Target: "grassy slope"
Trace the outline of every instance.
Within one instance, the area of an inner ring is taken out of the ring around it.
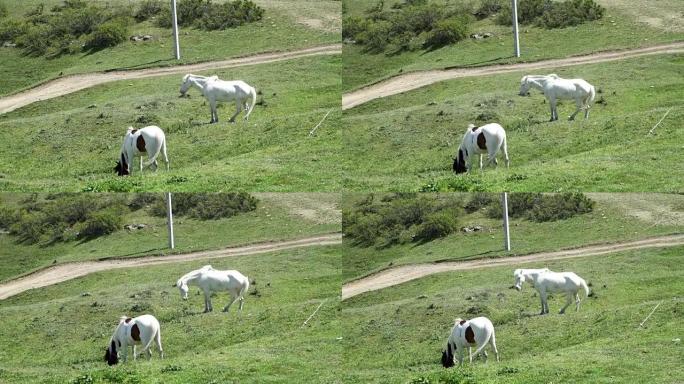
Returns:
[[[512,58],[512,31],[510,27],[496,26],[490,18],[475,23],[472,28],[473,32],[493,32],[495,37],[483,40],[468,40],[433,51],[417,51],[388,56],[384,54],[366,54],[361,46],[346,44],[344,48],[343,91],[350,91],[360,87],[403,72],[430,69],[436,69],[454,66],[475,66],[530,61],[584,54],[606,50],[632,48],[684,40],[684,31],[671,31],[658,28],[636,20],[635,14],[640,14],[634,7],[647,8],[651,6],[645,2],[631,2],[617,5],[611,0],[598,0],[607,9],[603,20],[563,29],[547,30],[530,26],[521,26],[521,58]],[[658,5],[653,5],[669,15],[683,14],[684,10],[684,3],[672,1],[660,1]],[[369,6],[368,2],[360,0],[345,0],[346,8],[350,14],[361,15]],[[392,2],[387,2],[386,7],[390,6]]]
[[[28,292],[0,302],[0,316],[5,320],[0,328],[0,380],[4,383],[64,383],[88,375],[96,383],[219,383],[339,382],[338,363],[340,353],[340,325],[337,313],[340,282],[338,264],[340,255],[338,246],[306,249],[213,261],[214,268],[239,270],[256,282],[246,297],[241,318],[233,307],[228,315],[219,311],[228,300],[224,293],[212,299],[217,312],[202,315],[203,298],[192,291],[188,302],[183,302],[172,284],[181,274],[199,266],[199,262],[95,274],[46,288]],[[109,368],[103,360],[104,350],[120,314],[133,316],[150,312],[160,320],[165,359],[160,361],[156,355],[151,362],[138,361]],[[300,327],[323,299],[327,301],[306,327]],[[82,297],[80,293],[88,291],[92,296]],[[324,355],[328,364],[319,364]],[[255,286],[261,296],[253,296]],[[16,338],[18,334],[23,335],[20,344]]]
[[[345,180],[347,188],[353,190],[457,190],[564,191],[571,190],[594,191],[681,191],[682,184],[670,176],[673,169],[681,169],[681,160],[676,151],[672,151],[673,143],[682,142],[684,133],[677,124],[684,114],[682,103],[684,99],[684,55],[660,55],[616,62],[545,70],[566,77],[583,77],[603,93],[597,95],[597,101],[604,98],[605,104],[595,104],[589,120],[567,121],[567,117],[574,109],[574,103],[566,102],[559,106],[560,121],[548,124],[549,112],[545,99],[535,90],[529,98],[517,96],[521,72],[483,77],[446,81],[402,94],[373,101],[343,113],[343,120],[348,128],[344,144],[349,149],[347,156],[358,160],[352,173],[356,177]],[[482,113],[494,113],[494,121],[499,121],[507,131],[511,168],[490,169],[467,176],[454,176],[451,170],[453,158],[468,123],[473,122]],[[647,133],[671,107],[670,113],[651,137]]]
[[[683,330],[681,320],[683,285],[682,254],[684,247],[673,249],[636,251],[590,258],[573,259],[546,264],[552,269],[574,271],[591,283],[595,296],[584,300],[578,313],[571,309],[566,315],[556,315],[565,299],[557,295],[549,301],[551,315],[537,316],[540,303],[528,284],[521,293],[508,289],[512,284],[512,266],[436,275],[350,299],[342,304],[346,338],[344,344],[345,383],[538,383],[561,382],[621,383],[648,382],[673,383],[681,379],[679,366],[683,355],[680,343],[673,342],[673,338],[680,338]],[[440,354],[455,317],[473,318],[480,315],[489,317],[494,323],[501,362],[496,364],[492,353],[488,364],[477,361],[471,366],[446,370],[440,364]],[[636,327],[662,299],[662,304],[641,330]]]
[[[349,254],[343,267],[343,279],[349,280],[363,276],[388,266],[445,260],[456,260],[526,254],[544,251],[552,251],[583,246],[591,244],[627,241],[674,233],[681,233],[684,229],[684,222],[668,222],[658,223],[642,219],[636,219],[625,204],[632,204],[628,201],[621,201],[622,195],[605,195],[597,202],[593,212],[568,219],[554,222],[538,223],[520,219],[512,219],[510,224],[512,252],[508,253],[502,250],[503,237],[501,221],[489,219],[479,212],[463,216],[459,221],[459,227],[471,227],[477,225],[484,227],[483,232],[459,233],[423,244],[411,244],[395,246],[383,249],[356,247],[349,244]],[[649,200],[657,200],[660,207],[680,213],[684,211],[684,198],[680,195],[649,195],[640,197]],[[655,217],[658,212],[652,212]],[[638,199],[638,195],[631,195]]]
[[[132,35],[137,34],[149,34],[155,37],[154,41],[134,43],[127,41],[118,46],[91,54],[68,55],[51,59],[23,55],[20,49],[1,48],[0,56],[0,95],[10,94],[44,81],[57,77],[60,73],[69,74],[98,71],[119,68],[138,69],[147,67],[176,65],[235,57],[268,51],[282,51],[330,43],[339,42],[339,32],[332,32],[308,27],[298,22],[292,14],[283,10],[283,6],[289,8],[314,7],[315,16],[334,14],[339,12],[339,3],[335,1],[323,1],[311,2],[299,0],[288,0],[275,4],[271,1],[255,1],[267,10],[261,21],[229,30],[208,32],[194,29],[185,28],[181,30],[181,61],[173,59],[172,51],[173,39],[170,30],[156,28],[151,21],[133,25],[128,32]],[[56,0],[26,1],[9,1],[8,8],[13,16],[21,15],[39,3],[44,3],[48,10],[55,4],[62,3]],[[135,1],[119,0],[111,1],[97,1],[108,4],[117,3],[136,8]]]
[[[345,164],[340,155],[339,69],[341,58],[322,56],[210,72],[226,79],[243,79],[261,91],[267,106],[256,106],[247,124],[239,117],[237,125],[227,122],[234,111],[234,105],[224,103],[219,106],[219,124],[209,125],[209,109],[203,97],[195,89],[190,91],[191,99],[177,99],[181,76],[176,75],[147,79],[109,83],[44,102],[39,102],[0,117],[0,141],[15,143],[0,152],[0,186],[3,190],[42,191],[219,191],[242,189],[253,191],[333,191],[339,189]],[[118,178],[113,171],[114,161],[118,158],[121,142],[128,125],[139,126],[158,124],[166,133],[171,169],[169,173],[161,168],[156,174],[135,172],[132,178]],[[331,109],[330,114],[312,137],[308,133]],[[143,115],[153,118],[145,125],[134,122]],[[87,107],[96,103],[96,109]]]
[[[174,224],[176,248],[173,252],[167,249],[167,236],[165,219],[149,215],[146,209],[124,213],[124,224],[147,224],[146,228],[134,231],[120,230],[110,235],[85,242],[58,243],[52,246],[27,245],[16,243],[14,237],[0,233],[0,281],[50,264],[54,261],[60,262],[91,260],[106,257],[132,257],[187,252],[228,247],[263,241],[274,241],[298,238],[339,231],[340,223],[333,220],[329,222],[316,222],[304,219],[294,213],[290,208],[271,199],[260,199],[256,210],[251,212],[225,219],[203,221],[182,217],[176,217]],[[299,196],[330,204],[335,204],[336,195],[310,194],[287,194],[295,200]],[[0,199],[7,204],[18,195],[2,194]]]

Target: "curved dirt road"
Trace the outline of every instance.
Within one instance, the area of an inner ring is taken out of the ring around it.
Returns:
[[[35,102],[64,95],[107,82],[136,79],[174,74],[181,74],[212,69],[227,68],[275,62],[312,56],[341,54],[341,44],[327,45],[291,51],[274,53],[266,53],[232,59],[194,64],[136,70],[102,72],[81,74],[67,76],[56,79],[19,93],[5,97],[0,99],[0,115]]]
[[[596,245],[573,249],[550,252],[537,253],[522,256],[506,257],[491,259],[482,259],[466,261],[431,263],[408,265],[391,268],[345,284],[342,289],[342,300],[347,299],[360,294],[389,287],[437,273],[509,265],[515,265],[534,262],[557,260],[579,257],[592,256],[637,249],[680,246],[684,246],[684,234],[658,237],[635,241],[611,244]]]
[[[262,243],[245,246],[216,250],[165,256],[154,256],[125,259],[109,259],[98,261],[93,261],[66,263],[46,268],[20,278],[0,284],[0,300],[10,297],[31,289],[55,284],[92,273],[106,270],[181,262],[248,255],[306,247],[315,246],[336,245],[342,243],[342,233],[337,233],[294,240],[268,243]]]
[[[546,68],[553,68],[612,61],[658,54],[684,53],[684,42],[627,50],[599,52],[594,54],[526,63],[487,66],[470,68],[459,68],[440,70],[431,70],[411,72],[388,79],[343,95],[342,102],[342,110],[349,109],[375,99],[390,96],[442,81],[459,78],[499,74],[525,70],[540,70]]]

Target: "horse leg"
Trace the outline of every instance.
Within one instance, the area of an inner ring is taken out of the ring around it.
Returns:
[[[479,167],[481,171],[483,168],[483,163],[482,154],[480,154],[479,157]]]
[[[551,119],[548,121],[552,122],[556,120],[556,103],[555,99],[549,99],[549,103],[551,112]]]
[[[141,155],[140,160],[140,171],[142,174],[143,168],[143,159]]]
[[[575,294],[576,311],[578,311],[580,306],[580,298],[578,293]]]
[[[133,361],[136,361],[137,357],[136,345],[134,344],[132,348],[133,352]]]
[[[240,297],[240,301],[239,310],[241,313],[243,306],[244,302],[244,298],[242,297]]]
[[[566,300],[567,298],[565,306],[560,310],[559,314],[564,314],[566,309],[572,302],[572,295],[567,293]]]
[[[204,313],[207,313],[212,311],[212,308],[210,296],[210,292],[204,291],[205,301],[205,308]]]
[[[576,115],[582,108],[582,104],[581,100],[577,99],[576,100],[576,110],[569,118],[570,121],[573,121]]]
[[[547,302],[546,292],[540,292],[540,296],[542,308],[540,315],[545,315],[543,314],[548,313],[548,309]]]
[[[464,348],[460,348],[459,351],[459,355],[458,359],[459,361],[459,365],[461,365],[463,364],[463,360]]]
[[[231,301],[225,308],[224,306],[223,312],[228,312],[229,308],[237,301],[241,298],[239,296],[235,296],[234,300],[232,296],[231,297]]]
[[[160,359],[163,359],[164,355],[163,353],[163,349],[161,344],[161,340],[160,331],[158,330],[155,336],[155,342],[157,346],[158,350],[160,354]]]
[[[232,116],[228,122],[235,123],[235,119],[242,109],[241,102],[237,101],[236,102],[236,111]]]
[[[469,362],[471,365],[473,360],[473,359],[471,347],[469,346],[468,346]]]

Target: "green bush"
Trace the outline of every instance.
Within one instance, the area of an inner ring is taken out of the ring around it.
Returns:
[[[150,206],[158,202],[158,200],[163,200],[164,198],[162,194],[158,193],[136,193],[131,200],[127,204],[130,209],[134,211],[141,209],[145,207]]]
[[[345,39],[350,39],[357,40],[357,35],[366,30],[369,21],[359,16],[348,16],[343,17],[342,24],[342,37]]]
[[[417,241],[426,242],[449,235],[457,229],[457,219],[451,214],[447,212],[434,212],[426,217],[425,221],[419,226],[414,237]]]
[[[474,13],[475,17],[479,20],[484,19],[497,13],[501,11],[504,7],[505,1],[503,0],[482,0],[480,5]]]
[[[260,7],[250,0],[238,0],[219,4],[211,4],[209,10],[200,17],[197,22],[197,26],[201,29],[208,30],[219,30],[236,27],[248,23],[257,21],[262,19],[264,13],[264,9]]]
[[[17,38],[25,34],[28,30],[30,26],[26,22],[19,20],[10,18],[10,19],[3,20],[0,24],[0,42],[5,41],[17,41]]]
[[[85,47],[92,50],[102,49],[116,45],[126,40],[128,28],[124,20],[119,19],[106,22],[98,26],[96,30],[91,34],[87,40]]]
[[[3,18],[7,16],[8,14],[7,8],[5,4],[4,3],[0,3],[0,18]]]
[[[217,219],[231,217],[241,213],[252,211],[256,209],[258,201],[255,197],[243,192],[237,193],[177,193],[172,195],[172,207],[174,215],[191,217],[203,220]],[[151,207],[151,213],[156,216],[162,217],[166,217],[166,203],[165,199],[158,199]]]
[[[531,193],[513,193],[509,195],[508,205],[510,218],[524,218],[531,221],[543,222],[561,220],[566,219],[581,214],[593,211],[594,202],[583,194],[579,193],[549,194]],[[491,218],[501,218],[502,214],[502,209],[501,204],[491,204],[487,210],[487,216]]]
[[[50,27],[43,25],[33,25],[28,27],[25,33],[17,37],[16,44],[24,49],[25,54],[37,56],[44,55],[48,50],[50,46]]]
[[[540,17],[545,11],[553,6],[553,2],[550,0],[520,0],[518,3],[518,23],[525,25],[534,23],[538,17]],[[502,8],[496,19],[496,23],[502,25],[511,25],[512,19],[512,12],[510,2],[507,2]]]
[[[111,211],[106,211],[104,212],[97,212],[92,214],[83,224],[78,236],[81,238],[90,239],[110,234],[116,231],[122,227],[122,216]]]
[[[167,2],[163,2],[160,0],[143,0],[136,11],[134,17],[136,21],[141,22],[147,20],[160,14],[168,7]]]
[[[588,21],[598,20],[602,18],[605,10],[603,7],[591,0],[571,0],[556,4],[544,12],[538,20],[538,24],[543,27],[548,29],[557,28],[561,28],[578,25]]]
[[[490,193],[479,192],[473,194],[471,199],[464,205],[464,208],[467,213],[472,213],[488,207],[493,204],[498,204],[498,200],[494,194]]]
[[[452,16],[451,18],[439,21],[436,25],[434,29],[431,30],[427,39],[426,38],[425,46],[431,49],[439,48],[459,41],[467,37],[469,32],[470,18],[468,15],[462,15],[460,16]]]

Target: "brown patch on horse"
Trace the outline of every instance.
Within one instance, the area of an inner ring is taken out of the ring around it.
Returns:
[[[126,318],[125,321],[126,325],[127,324],[133,319],[131,318]]]
[[[466,323],[466,320],[461,320],[459,323],[459,325],[462,325]]]
[[[139,328],[137,324],[134,324],[131,329],[131,338],[136,341],[140,341],[140,332]]]
[[[141,136],[138,136],[137,140],[136,141],[136,145],[139,152],[146,152],[146,147],[144,139],[141,134]]]
[[[486,141],[485,137],[483,133],[480,133],[477,137],[477,144],[480,149],[485,150],[487,149],[486,145]]]
[[[465,334],[465,338],[467,342],[471,344],[475,344],[474,332],[470,326],[469,325],[466,329]]]

